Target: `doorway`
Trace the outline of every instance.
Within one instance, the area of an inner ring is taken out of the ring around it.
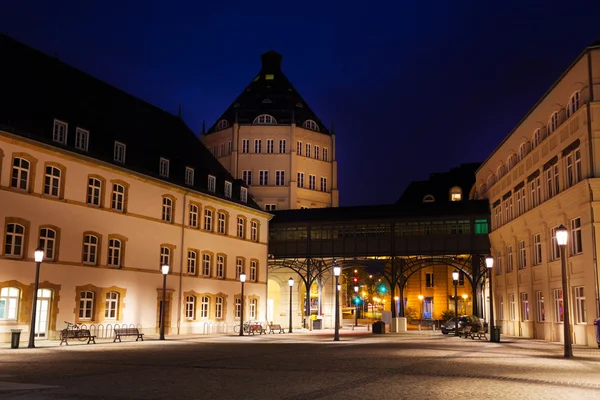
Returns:
[[[47,339],[48,335],[49,318],[50,314],[50,309],[52,298],[52,291],[48,289],[38,289],[38,294],[36,313],[35,330],[34,334],[36,338],[41,339]]]

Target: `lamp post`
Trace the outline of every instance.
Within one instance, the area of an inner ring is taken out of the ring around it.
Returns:
[[[335,300],[335,326],[334,341],[339,341],[339,327],[340,323],[339,310],[339,287],[340,289],[339,281],[339,277],[341,273],[341,268],[336,263],[333,269],[335,280],[336,287]]]
[[[29,341],[28,348],[35,348],[35,326],[36,322],[37,302],[38,293],[39,279],[40,266],[44,256],[44,250],[40,247],[34,251],[34,257],[36,265],[36,272],[34,284],[34,288],[32,308],[32,312],[30,324]]]
[[[163,288],[162,297],[161,310],[160,333],[159,340],[165,340],[164,329],[165,331],[165,314],[166,292],[166,279],[170,269],[169,265],[161,265],[161,271],[163,275]]]
[[[563,316],[564,338],[564,358],[569,358],[573,357],[571,340],[570,327],[569,302],[569,292],[567,272],[565,257],[565,255],[568,233],[567,229],[561,224],[556,231],[556,240],[560,249],[561,263],[562,284],[563,306]]]
[[[354,286],[355,296],[356,294],[355,303],[355,327],[359,326],[358,325],[358,313],[359,309],[358,304],[359,300],[358,294],[359,288],[358,286]]]
[[[294,279],[290,277],[288,281],[289,289],[289,328],[288,332],[292,334],[292,291],[294,284]]]
[[[241,284],[241,302],[240,319],[240,323],[239,336],[245,336],[243,335],[244,327],[244,284],[246,280],[246,275],[245,273],[241,273],[239,277]]]
[[[459,272],[455,270],[452,274],[454,288],[454,292],[455,314],[455,336],[459,336],[458,327],[458,321],[459,323],[458,314],[458,303],[457,292],[457,288],[459,277]]]
[[[490,342],[495,342],[499,341],[499,338],[496,338],[494,330],[494,304],[493,306],[494,299],[493,294],[492,275],[492,271],[494,260],[492,256],[488,255],[485,260],[488,273],[489,284],[490,312],[490,321],[489,325],[490,337]]]
[[[420,311],[419,316],[422,321],[423,317],[423,302],[424,296],[420,294],[420,295],[417,296],[419,300],[420,304]]]

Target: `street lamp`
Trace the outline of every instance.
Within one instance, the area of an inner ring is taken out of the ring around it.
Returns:
[[[454,292],[455,314],[455,336],[459,336],[458,327],[458,304],[457,291],[457,287],[459,279],[459,272],[455,270],[452,274],[454,288]]]
[[[30,324],[29,341],[28,348],[35,348],[35,326],[36,322],[37,300],[38,294],[39,278],[40,266],[42,261],[44,257],[44,250],[40,247],[34,251],[34,257],[36,265],[36,272],[34,284],[34,288],[32,308],[32,312]]]
[[[341,273],[341,268],[336,264],[333,268],[335,279],[336,288],[335,301],[335,328],[334,341],[339,341],[339,327],[340,323],[339,310],[339,287],[340,289],[339,281],[339,277]]]
[[[560,249],[561,263],[562,283],[563,305],[563,316],[564,338],[564,358],[569,358],[573,357],[571,340],[570,327],[569,304],[569,293],[565,254],[568,235],[567,229],[561,224],[556,231],[556,240]]]
[[[420,295],[417,296],[420,302],[420,317],[422,320],[423,316],[423,302],[424,296],[420,294]]]
[[[239,276],[239,277],[241,284],[241,304],[240,319],[240,323],[239,336],[243,336],[244,326],[244,284],[246,280],[246,274],[242,272]]]
[[[467,314],[467,302],[468,296],[467,294],[463,294],[462,296],[463,300],[463,310],[464,310],[463,314]]]
[[[359,288],[358,286],[354,286],[354,290],[356,295],[355,302],[355,327],[359,326],[358,325],[358,319],[359,303],[358,305],[359,299],[358,294]]]
[[[163,288],[162,297],[161,310],[160,333],[159,340],[165,340],[164,332],[165,328],[165,314],[166,292],[166,279],[170,269],[169,265],[161,265],[161,271],[163,275]]]
[[[497,338],[494,331],[494,307],[493,303],[494,301],[493,292],[492,275],[492,271],[494,260],[492,256],[488,255],[485,260],[488,272],[489,286],[490,310],[490,321],[489,325],[490,337],[490,342],[495,342],[499,341],[499,337]]]
[[[290,277],[288,281],[289,289],[289,328],[288,333],[292,333],[292,289],[294,285],[294,279]]]

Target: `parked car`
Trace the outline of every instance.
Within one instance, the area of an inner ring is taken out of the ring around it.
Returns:
[[[467,326],[472,326],[472,329],[476,328],[478,330],[483,327],[487,329],[487,324],[483,320],[476,316],[471,315],[469,316],[458,316],[458,324],[459,330]],[[452,318],[441,325],[441,330],[442,334],[447,334],[451,332],[455,332],[456,326],[456,319]]]

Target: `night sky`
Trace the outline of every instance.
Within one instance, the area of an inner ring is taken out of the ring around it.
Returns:
[[[283,54],[283,71],[327,127],[335,120],[341,206],[395,202],[410,181],[426,179],[431,172],[440,172],[464,162],[483,161],[584,48],[600,38],[600,1],[415,1],[351,2],[343,1],[280,1],[258,2],[232,0],[220,2],[138,1],[99,2],[22,0],[0,5],[0,31],[82,70],[176,115],[180,103],[186,123],[199,134],[204,119],[209,128],[260,70],[260,55],[271,49]]]

